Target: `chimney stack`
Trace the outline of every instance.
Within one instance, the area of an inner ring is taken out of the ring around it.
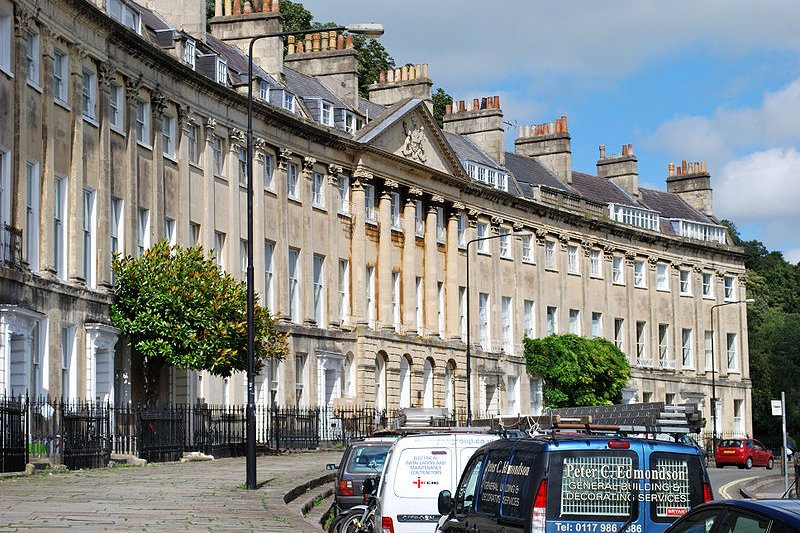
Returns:
[[[609,179],[635,198],[639,198],[638,181],[638,161],[633,152],[632,144],[622,145],[621,155],[612,154],[610,157],[606,157],[606,152],[604,144],[600,146],[600,157],[597,162],[597,173],[598,177]]]
[[[215,15],[209,22],[212,36],[222,41],[238,47],[247,55],[251,38],[258,35],[275,33],[283,31],[283,18],[279,10],[279,0],[257,0],[248,13],[244,13],[241,0],[235,2],[231,0],[215,0]],[[275,77],[281,78],[283,74],[283,60],[284,40],[279,37],[261,39],[256,42],[253,48],[253,62]],[[166,0],[154,0],[159,3],[169,4]],[[244,0],[248,5],[252,0]]]
[[[206,32],[206,4],[204,0],[141,0],[138,2],[145,7],[157,11],[168,23],[176,28],[185,32],[196,39],[203,39]],[[100,6],[104,5],[106,2],[93,2]]]
[[[547,168],[562,181],[567,184],[572,184],[572,171],[571,138],[568,132],[567,117],[562,115],[559,119],[551,122],[521,127],[520,136],[515,141],[515,153],[535,159]]]
[[[705,162],[687,163],[684,159],[676,169],[675,163],[670,162],[668,166],[667,187],[667,192],[676,194],[690,205],[706,215],[713,216],[711,179]]]
[[[405,65],[400,68],[379,72],[379,80],[368,87],[369,101],[385,106],[390,106],[406,98],[410,97],[423,99],[431,112],[433,111],[432,92],[432,82],[428,74],[428,64],[418,64],[414,65]]]
[[[505,165],[503,115],[500,105],[499,95],[482,98],[474,98],[470,106],[464,101],[455,102],[443,118],[443,129],[447,132],[467,137],[491,157],[500,165]]]

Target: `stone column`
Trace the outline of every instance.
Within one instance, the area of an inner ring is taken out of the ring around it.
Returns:
[[[302,264],[303,270],[302,277],[309,282],[306,290],[301,290],[301,300],[305,300],[301,306],[304,325],[311,326],[316,324],[314,313],[314,304],[313,270],[314,256],[317,251],[313,225],[313,209],[312,186],[314,170],[316,159],[307,155],[303,160],[301,178],[299,184],[301,198],[306,198],[301,207],[303,214],[303,224],[301,229],[303,250],[307,250],[306,257]],[[320,328],[326,324],[318,324]]]
[[[96,198],[97,281],[96,286],[110,292],[113,288],[111,265],[110,237],[111,161],[110,127],[108,113],[111,78],[116,70],[114,65],[107,63],[101,63],[98,68],[98,113],[100,132],[99,156],[100,160],[100,173]]]
[[[461,334],[459,324],[460,311],[458,298],[459,292],[459,274],[465,263],[465,258],[462,257],[458,247],[458,217],[465,206],[460,203],[454,203],[449,211],[447,219],[447,230],[445,259],[445,268],[446,314],[445,318],[446,326],[446,338],[459,339]]]
[[[41,124],[43,129],[44,157],[40,165],[40,208],[39,265],[40,271],[52,279],[56,278],[53,244],[53,224],[55,209],[55,134],[51,125],[54,119],[54,88],[51,75],[46,75],[43,80],[43,98]],[[53,73],[55,38],[46,26],[40,26],[40,33],[42,56],[41,67],[43,73]]]
[[[431,203],[427,206],[426,219],[424,254],[424,313],[425,335],[439,336],[439,330],[437,322],[438,302],[437,288],[439,279],[437,240],[436,230],[437,226],[437,209],[442,201],[442,197],[434,197]]]
[[[180,199],[178,218],[176,222],[176,240],[183,246],[188,246],[190,234],[191,212],[191,174],[189,162],[189,145],[187,131],[197,125],[190,106],[177,104],[177,150],[179,179],[178,183]]]
[[[67,256],[67,277],[74,282],[85,283],[85,276],[83,270],[83,245],[82,226],[83,204],[84,168],[84,129],[85,125],[82,112],[82,67],[87,55],[86,51],[74,45],[75,53],[71,53],[70,70],[70,103],[73,110],[72,117],[72,136],[70,173],[67,181],[68,195],[68,204],[67,213],[69,252]]]
[[[540,227],[535,227],[534,232],[535,238],[533,250],[535,262],[537,266],[536,287],[534,303],[534,334],[537,338],[541,338],[545,337],[547,332],[546,317],[546,304],[543,300],[544,288],[544,276],[546,260],[546,245],[547,229]]]
[[[164,220],[165,216],[164,193],[164,165],[163,142],[163,119],[167,104],[167,97],[157,88],[151,95],[152,129],[153,136],[152,161],[153,175],[149,177],[151,181],[150,218],[150,243],[154,244],[164,238]]]
[[[363,326],[367,324],[366,295],[366,253],[365,194],[364,185],[374,179],[371,171],[359,164],[354,173],[352,188],[352,201],[353,205],[352,214],[354,226],[353,235],[351,243],[351,276],[352,282],[351,301],[354,324]]]
[[[277,209],[280,214],[277,218],[278,231],[275,237],[275,244],[273,265],[274,269],[274,280],[273,284],[275,305],[273,316],[282,321],[290,321],[291,317],[289,313],[290,308],[288,297],[288,253],[289,249],[288,236],[288,222],[287,218],[288,208],[288,165],[291,161],[293,154],[292,150],[285,148],[279,150],[277,161],[277,168],[274,174],[275,188],[278,192],[277,196],[278,204]]]
[[[136,109],[139,99],[139,91],[142,85],[142,78],[126,81],[126,103],[127,107],[125,112],[128,119],[126,156],[127,162],[125,171],[127,175],[125,185],[124,210],[125,214],[124,218],[128,221],[123,230],[125,233],[123,241],[125,249],[120,251],[128,255],[136,255],[138,231],[138,175],[137,171],[138,165],[138,144],[136,138]]]
[[[422,195],[422,191],[417,188],[410,188],[403,212],[404,232],[404,243],[402,253],[401,312],[404,331],[416,331],[417,327],[415,314],[416,304],[416,236],[415,232],[416,202]]]
[[[398,182],[391,180],[386,180],[383,189],[380,194],[378,209],[379,229],[379,242],[378,261],[376,273],[378,282],[376,294],[377,304],[377,318],[382,330],[394,330],[394,322],[392,314],[392,246],[391,195],[398,187]]]
[[[327,178],[328,187],[326,196],[328,213],[328,220],[326,282],[328,300],[328,327],[338,329],[344,318],[342,311],[339,307],[338,301],[339,285],[339,252],[337,246],[341,230],[338,218],[338,197],[339,177],[342,172],[342,167],[334,164],[329,164]],[[319,327],[325,327],[324,323]]]
[[[625,255],[623,272],[627,299],[627,314],[625,317],[627,324],[626,330],[629,349],[629,362],[631,366],[639,366],[639,360],[637,350],[636,322],[635,303],[635,287],[634,283],[635,277],[635,266],[636,256],[635,252],[629,251]]]

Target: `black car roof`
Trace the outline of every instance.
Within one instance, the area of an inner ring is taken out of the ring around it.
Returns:
[[[707,503],[695,508],[696,511],[707,508],[722,507],[729,509],[742,509],[757,513],[771,518],[780,520],[793,527],[800,527],[800,501],[787,499],[772,499],[768,500],[720,500]]]

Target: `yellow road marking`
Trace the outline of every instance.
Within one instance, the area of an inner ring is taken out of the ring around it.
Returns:
[[[754,476],[745,478],[732,481],[724,485],[718,489],[719,495],[724,499],[734,499],[734,497],[729,494],[728,490],[732,488],[734,485],[742,483],[759,478],[759,476]]]

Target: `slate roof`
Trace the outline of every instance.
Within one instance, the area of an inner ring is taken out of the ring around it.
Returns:
[[[332,104],[337,108],[344,108],[352,111],[351,106],[347,105],[315,78],[301,73],[288,67],[284,67],[284,74],[287,88],[298,97],[306,99],[322,99]]]
[[[505,162],[507,169],[511,172],[523,191],[527,190],[530,191],[532,186],[537,185],[542,185],[567,192],[573,192],[567,185],[562,182],[550,171],[537,161],[529,157],[521,156],[510,152],[506,152],[505,157]]]
[[[695,222],[711,224],[716,224],[718,223],[685,202],[681,197],[676,194],[657,190],[640,188],[641,201],[647,208],[658,212],[662,217],[669,218],[683,219]]]
[[[483,151],[468,137],[442,131],[445,137],[461,162],[467,160],[475,162],[488,167],[503,171],[502,167]]]
[[[637,207],[643,207],[631,196],[620,187],[613,182],[604,178],[599,178],[589,174],[578,172],[572,172],[572,189],[585,199],[594,202],[603,204],[612,203]]]
[[[359,98],[358,103],[358,107],[361,112],[366,118],[368,122],[378,119],[385,113],[388,108],[385,106],[375,103],[363,98]]]

